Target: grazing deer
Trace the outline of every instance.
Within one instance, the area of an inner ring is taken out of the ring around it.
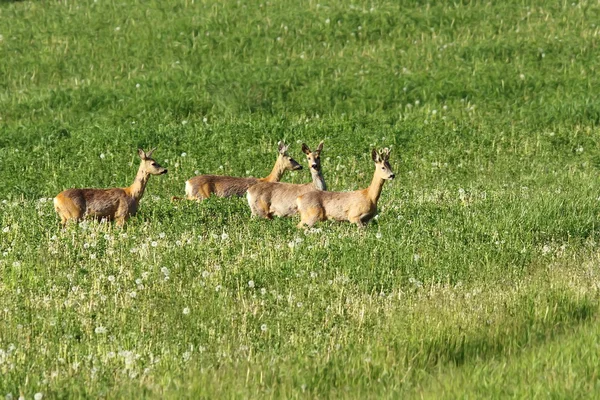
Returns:
[[[54,206],[64,226],[70,219],[80,220],[86,217],[99,219],[116,220],[117,226],[122,226],[128,217],[136,214],[139,202],[143,195],[150,175],[159,175],[166,174],[167,170],[150,157],[155,149],[145,152],[141,149],[137,149],[141,162],[136,177],[131,186],[123,188],[99,189],[70,189],[62,191],[54,199]]]
[[[209,198],[211,194],[221,197],[243,196],[250,187],[261,182],[279,182],[285,171],[301,170],[302,166],[287,154],[287,150],[289,146],[280,141],[278,144],[279,155],[271,172],[266,178],[220,176],[216,175],[202,175],[196,176],[186,181],[185,186],[186,195],[188,200],[201,200]]]
[[[302,228],[304,224],[311,228],[316,222],[331,219],[355,223],[360,227],[365,225],[377,214],[377,203],[385,180],[392,180],[395,176],[388,162],[390,150],[386,148],[379,152],[373,149],[372,158],[376,166],[372,182],[368,188],[350,192],[340,192],[312,191],[298,197],[296,203],[302,219],[297,228]]]
[[[321,171],[320,156],[323,146],[323,141],[321,141],[313,153],[306,144],[302,144],[302,151],[306,154],[312,177],[312,182],[305,184],[275,183],[260,183],[255,185],[248,189],[247,196],[252,215],[270,219],[275,215],[280,217],[293,215],[297,212],[296,199],[299,196],[310,191],[317,190],[326,190],[325,182]]]

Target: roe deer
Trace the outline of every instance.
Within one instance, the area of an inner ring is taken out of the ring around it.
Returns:
[[[278,145],[279,154],[275,164],[270,174],[266,178],[243,177],[238,177],[211,175],[202,175],[196,176],[186,181],[185,186],[185,192],[188,200],[202,200],[207,198],[214,194],[219,197],[243,196],[250,187],[260,182],[279,182],[285,171],[290,170],[301,170],[302,166],[287,154],[287,150],[289,146],[280,141]]]
[[[80,220],[86,217],[101,219],[116,220],[117,226],[122,226],[128,217],[136,214],[139,202],[142,197],[150,175],[159,175],[166,174],[167,170],[150,157],[155,149],[145,152],[141,149],[137,149],[141,162],[136,177],[131,186],[123,188],[99,189],[70,189],[60,192],[54,199],[54,206],[64,226],[70,219]]]
[[[275,215],[280,217],[293,215],[297,212],[296,199],[298,196],[313,190],[326,190],[325,182],[321,171],[320,160],[320,156],[323,146],[323,141],[321,141],[313,153],[306,144],[302,144],[302,151],[306,154],[312,177],[312,182],[305,184],[275,183],[260,183],[255,185],[248,189],[247,196],[252,215],[270,219]]]
[[[340,192],[312,191],[298,197],[296,202],[302,219],[297,228],[301,228],[305,224],[310,228],[318,221],[323,221],[327,219],[355,222],[360,228],[370,221],[377,212],[377,203],[385,180],[392,180],[395,176],[388,162],[390,150],[386,148],[379,152],[373,149],[372,158],[376,167],[372,181],[368,188],[350,192]]]

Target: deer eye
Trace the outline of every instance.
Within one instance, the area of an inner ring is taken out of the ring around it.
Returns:
[[[155,166],[157,166],[157,164],[158,163],[154,162],[150,165]]]

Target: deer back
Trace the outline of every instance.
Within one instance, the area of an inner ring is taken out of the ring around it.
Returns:
[[[297,204],[298,208],[301,213],[311,209],[316,209],[321,211],[325,219],[346,220],[353,216],[367,215],[376,212],[376,206],[368,197],[364,189],[350,192],[340,192],[312,191],[300,196],[297,200]]]
[[[189,179],[186,183],[186,195],[190,198],[198,198],[202,199],[207,198],[212,194],[221,197],[243,196],[250,187],[258,182],[257,178],[251,178],[211,175],[201,175]]]

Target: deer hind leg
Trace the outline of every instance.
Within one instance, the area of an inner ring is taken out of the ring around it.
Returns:
[[[208,199],[213,191],[210,184],[209,183],[205,183],[205,184],[199,186],[199,187],[194,199],[198,201],[201,201],[205,199]]]
[[[261,218],[270,219],[274,218],[270,212],[269,213],[270,208],[270,204],[267,203],[264,199],[260,197],[252,199],[251,200],[250,195],[247,195],[250,208],[253,216]]]
[[[61,223],[63,226],[66,225],[69,220],[73,220],[77,221],[83,218],[83,212],[81,208],[78,204],[71,199],[67,197],[56,197],[54,201],[55,210],[61,219]]]
[[[306,209],[300,210],[301,220],[297,227],[297,228],[301,228],[305,225],[310,228],[318,221],[322,221],[325,220],[325,216],[323,208],[318,206],[314,206],[316,207],[311,207]]]
[[[362,215],[354,216],[350,216],[348,220],[352,223],[356,224],[359,228],[364,228],[369,220],[367,213]]]

